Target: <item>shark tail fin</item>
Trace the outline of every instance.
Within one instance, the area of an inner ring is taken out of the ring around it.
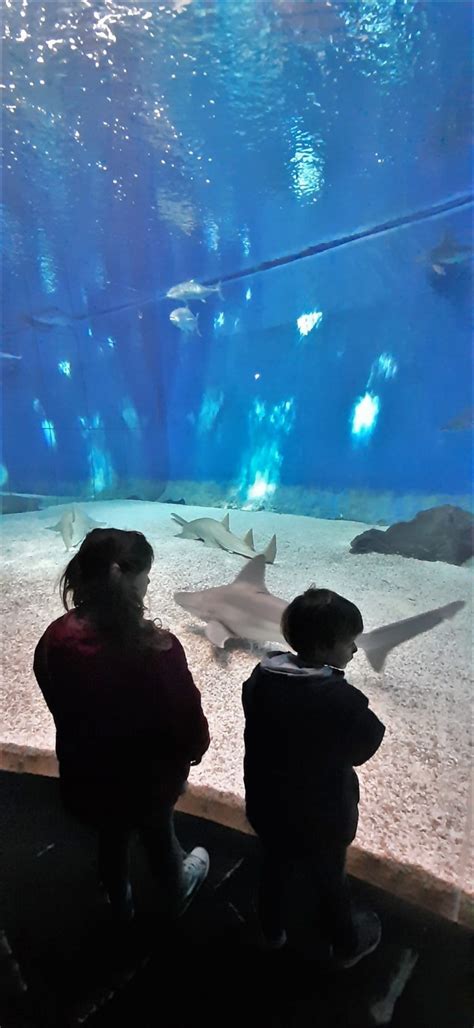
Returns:
[[[218,282],[217,285],[216,290],[218,295],[221,300],[224,300],[224,295],[223,295],[221,282]]]
[[[244,543],[252,549],[254,550],[255,548],[253,533],[253,529],[250,529],[246,534],[243,539]]]
[[[199,314],[197,314],[195,315],[196,327],[196,332],[199,337],[202,337],[202,334],[199,327]]]
[[[230,531],[230,526],[229,513],[226,513],[221,522],[224,528],[228,531]]]
[[[177,523],[182,526],[184,526],[188,524],[188,523],[185,519],[173,512],[170,516]]]
[[[368,633],[364,633],[360,636],[358,641],[373,669],[378,672],[382,671],[388,654],[393,649],[399,645],[435,627],[442,622],[455,616],[465,605],[465,601],[455,601],[448,604],[382,627]]]
[[[268,563],[274,563],[276,555],[277,547],[276,539],[276,535],[274,534],[271,539],[264,552],[265,562]]]

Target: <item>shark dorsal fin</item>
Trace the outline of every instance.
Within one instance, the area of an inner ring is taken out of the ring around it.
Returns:
[[[229,513],[226,513],[221,522],[221,523],[226,530],[230,531],[230,526]]]
[[[253,530],[251,528],[246,534],[243,539],[244,543],[253,549],[255,549],[254,542],[253,534]]]
[[[247,564],[242,569],[235,579],[233,584],[243,584],[253,587],[261,592],[268,592],[265,583],[265,557],[262,553],[249,560]]]

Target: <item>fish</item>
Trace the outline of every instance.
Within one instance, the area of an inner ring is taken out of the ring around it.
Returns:
[[[228,639],[238,638],[261,643],[274,642],[286,645],[280,626],[282,614],[289,602],[270,593],[265,584],[265,556],[261,554],[252,558],[231,583],[220,587],[213,587],[199,591],[179,591],[174,593],[174,601],[189,613],[206,622],[205,635],[216,648],[223,648]],[[381,673],[390,650],[452,617],[465,606],[464,600],[451,603],[381,627],[357,637],[356,643],[364,652],[373,670]]]
[[[222,292],[220,283],[214,286],[205,286],[193,280],[189,280],[173,287],[168,290],[165,297],[175,300],[179,300],[188,302],[192,300],[199,300],[205,303],[207,297],[215,293],[222,299],[224,299]]]
[[[74,547],[80,543],[88,532],[94,528],[101,527],[106,523],[96,521],[80,509],[77,505],[73,505],[71,509],[64,511],[58,523],[52,526],[46,526],[48,530],[57,532],[61,534],[66,550]]]
[[[447,273],[446,269],[453,266],[462,265],[468,262],[472,259],[472,246],[458,242],[455,236],[449,232],[446,232],[439,243],[434,247],[425,253],[419,256],[418,261],[422,263],[427,263],[435,273],[440,276],[445,276]]]
[[[243,540],[231,533],[228,513],[220,522],[215,519],[206,517],[193,520],[188,522],[176,513],[172,513],[171,518],[183,528],[177,537],[200,540],[208,547],[217,547],[252,559],[256,554],[252,529],[248,532]],[[274,563],[276,552],[276,537],[274,534],[263,554],[266,563]]]
[[[65,547],[67,551],[73,547],[74,529],[74,511],[71,509],[64,512],[58,522],[52,526],[46,526],[48,530],[57,532],[61,534]]]
[[[185,334],[190,334],[197,333],[200,337],[201,335],[198,324],[198,315],[194,315],[188,306],[174,309],[169,315],[169,319],[173,325]]]
[[[6,360],[15,360],[19,361],[23,359],[21,355],[17,355],[2,351],[0,351],[0,358]]]
[[[75,315],[68,314],[56,306],[49,307],[35,313],[23,315],[22,320],[32,328],[52,330],[73,326],[77,322],[93,319],[104,316],[130,310],[150,304],[155,302],[156,298],[152,296],[127,302],[96,310],[90,309],[83,313]]]
[[[474,407],[471,406],[466,408],[459,414],[442,426],[441,427],[441,431],[456,431],[454,432],[472,430],[474,427]]]

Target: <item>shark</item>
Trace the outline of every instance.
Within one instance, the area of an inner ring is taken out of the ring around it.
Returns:
[[[439,243],[425,254],[421,255],[418,259],[419,262],[427,263],[437,276],[446,276],[448,267],[466,264],[472,259],[473,250],[471,246],[461,243],[450,233],[446,231]]]
[[[228,639],[240,638],[261,643],[277,642],[287,646],[280,629],[281,617],[289,602],[270,593],[265,584],[265,557],[261,554],[252,558],[231,584],[197,591],[174,592],[174,600],[189,613],[206,622],[205,635],[216,648],[223,648]],[[372,631],[362,633],[356,640],[358,647],[362,649],[374,671],[382,672],[387,656],[394,648],[455,616],[465,605],[464,601],[459,600],[380,627]]]
[[[67,551],[80,543],[88,532],[94,528],[103,526],[104,522],[98,522],[91,518],[74,504],[72,507],[64,512],[58,522],[52,526],[46,526],[48,530],[58,532],[62,536],[65,547]]]
[[[252,529],[250,529],[242,540],[230,531],[229,513],[220,522],[215,519],[204,517],[188,522],[174,512],[170,515],[174,521],[182,527],[182,531],[178,533],[179,537],[203,541],[205,546],[220,548],[248,558],[254,558],[256,553]],[[262,556],[264,563],[274,563],[276,552],[276,538],[274,534]]]

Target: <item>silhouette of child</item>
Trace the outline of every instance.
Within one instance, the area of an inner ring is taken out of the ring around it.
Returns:
[[[295,652],[269,654],[255,669],[243,688],[243,703],[246,721],[244,766],[247,817],[261,841],[263,860],[259,899],[260,922],[268,945],[278,948],[288,939],[310,954],[320,943],[341,966],[352,966],[378,946],[381,934],[380,923],[374,912],[353,912],[345,872],[346,849],[355,837],[358,820],[359,784],[353,766],[368,762],[381,744],[385,728],[369,708],[366,696],[346,681],[343,670],[357,650],[355,639],[363,630],[362,614],[354,604],[330,590],[312,588],[294,599],[282,614],[282,634]]]
[[[200,846],[186,856],[179,845],[173,827],[173,807],[186,784],[191,764],[198,764],[209,745],[208,725],[202,710],[200,696],[187,665],[185,654],[178,638],[144,617],[144,602],[154,555],[151,545],[140,532],[96,528],[88,534],[66,568],[60,583],[66,613],[48,627],[35,649],[34,674],[56,724],[56,751],[59,763],[61,795],[65,808],[98,831],[99,876],[117,916],[128,921],[135,914],[129,875],[129,846],[132,834],[137,831],[147,851],[151,867],[166,895],[170,910],[179,915],[184,911],[208,873],[209,856]]]

